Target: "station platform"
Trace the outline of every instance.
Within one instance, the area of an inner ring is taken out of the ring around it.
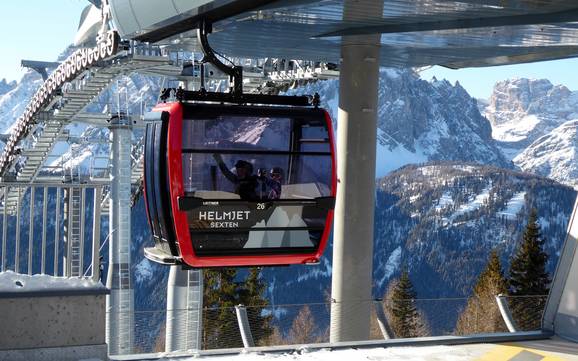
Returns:
[[[557,337],[551,338],[512,342],[496,343],[472,343],[456,345],[433,345],[421,346],[411,341],[398,346],[386,346],[372,347],[366,344],[356,346],[334,348],[330,346],[321,348],[317,345],[305,345],[291,350],[275,347],[229,350],[223,350],[203,351],[197,354],[183,353],[139,355],[139,360],[188,361],[197,361],[201,360],[214,361],[266,361],[270,360],[281,361],[297,360],[316,361],[353,361],[360,360],[383,361],[527,361],[578,361],[578,343],[570,342]],[[137,360],[129,355],[112,357],[111,360]]]

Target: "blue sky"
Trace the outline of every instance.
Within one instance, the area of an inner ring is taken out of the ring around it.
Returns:
[[[560,60],[525,64],[480,68],[471,68],[467,69],[453,70],[437,66],[425,71],[421,73],[422,78],[429,80],[434,76],[439,79],[446,79],[453,83],[458,80],[463,87],[474,97],[488,99],[491,93],[494,85],[497,81],[516,77],[535,78],[545,78],[550,80],[554,84],[562,84],[566,86],[571,90],[578,90],[578,59]]]
[[[19,80],[26,70],[21,70],[20,63],[21,59],[54,61],[63,49],[72,42],[77,28],[81,11],[89,2],[85,0],[0,0],[0,47],[2,56],[0,56],[0,79],[5,78],[10,81]]]
[[[53,61],[64,48],[72,42],[77,28],[81,10],[90,2],[86,0],[22,0],[18,1],[0,0],[0,34],[1,40],[0,79],[19,80],[25,71],[20,66],[20,59],[27,59]],[[453,83],[457,80],[473,96],[479,98],[488,98],[491,93],[494,84],[498,81],[514,77],[545,78],[549,79],[555,84],[563,84],[572,90],[578,90],[578,59],[572,59],[510,66],[453,70],[437,67],[422,72],[422,77],[427,80],[434,76],[440,79],[446,78]]]

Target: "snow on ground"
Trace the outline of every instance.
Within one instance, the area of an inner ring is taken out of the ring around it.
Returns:
[[[102,284],[88,279],[56,277],[47,275],[28,275],[18,274],[12,271],[0,272],[0,292],[21,292],[45,290],[65,290],[93,288],[105,288]]]
[[[139,284],[149,280],[153,277],[153,271],[151,262],[146,258],[143,258],[135,267],[135,278],[137,283]]]
[[[553,130],[549,133],[539,138],[532,144],[517,155],[513,160],[514,164],[526,172],[542,175],[568,185],[576,187],[578,183],[576,179],[578,172],[577,159],[578,161],[578,141],[576,140],[578,132],[578,120],[575,119],[564,123]]]
[[[380,139],[386,140],[390,138],[386,133],[379,129],[378,130],[378,139],[376,153],[376,178],[382,177],[395,170],[405,165],[410,164],[424,163],[428,161],[428,156],[418,149],[416,152],[412,152],[399,144],[395,148],[391,148],[385,141],[380,143]]]
[[[482,207],[485,204],[489,197],[489,193],[491,189],[491,184],[483,189],[481,193],[477,195],[473,200],[466,204],[462,204],[459,208],[451,217],[451,222],[457,217],[467,213],[475,211]]]
[[[541,121],[536,115],[527,115],[520,119],[514,117],[514,120],[500,124],[492,124],[492,137],[497,140],[507,142],[517,142],[526,139],[530,133]]]
[[[427,346],[429,347],[402,347],[380,348],[369,348],[334,350],[323,349],[319,350],[310,350],[305,348],[298,351],[277,354],[269,353],[265,354],[259,353],[244,353],[236,355],[213,356],[209,357],[171,358],[161,359],[167,361],[196,361],[204,359],[212,361],[267,361],[271,360],[280,361],[296,360],[305,361],[344,361],[361,360],[384,361],[454,361],[475,360],[485,353],[488,349],[477,347]]]
[[[438,200],[438,204],[435,206],[436,211],[440,211],[449,206],[453,205],[454,202],[450,191],[447,191],[442,194],[442,197]]]
[[[497,213],[497,216],[501,216],[506,218],[510,220],[515,220],[518,214],[525,204],[525,197],[526,193],[524,190],[523,192],[519,192],[515,194],[508,202],[504,210]]]
[[[385,283],[393,274],[400,266],[401,258],[402,251],[401,246],[398,246],[390,255],[387,261],[383,267],[384,271],[383,277],[377,282],[381,288]],[[380,271],[381,269],[376,270]]]
[[[452,168],[467,173],[471,173],[478,168],[473,166],[467,165],[453,165]]]

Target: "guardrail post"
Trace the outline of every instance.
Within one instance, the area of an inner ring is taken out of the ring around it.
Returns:
[[[495,296],[498,307],[500,311],[502,317],[509,331],[509,332],[513,333],[518,331],[517,326],[514,320],[507,302],[506,297],[501,294]]]
[[[376,313],[377,319],[378,324],[381,332],[385,340],[387,340],[395,338],[394,334],[390,327],[386,317],[383,308],[381,300],[374,302],[374,308]]]
[[[245,306],[241,304],[235,306],[236,314],[240,332],[242,338],[243,344],[245,348],[249,347],[253,347],[255,346],[251,331]]]

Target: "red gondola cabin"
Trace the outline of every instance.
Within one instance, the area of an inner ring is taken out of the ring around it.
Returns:
[[[331,231],[336,185],[334,147],[332,123],[327,112],[320,108],[267,106],[221,105],[201,103],[161,103],[148,116],[145,143],[145,199],[148,218],[156,246],[145,249],[145,255],[153,261],[169,264],[183,264],[193,267],[258,266],[317,263],[321,257]]]

